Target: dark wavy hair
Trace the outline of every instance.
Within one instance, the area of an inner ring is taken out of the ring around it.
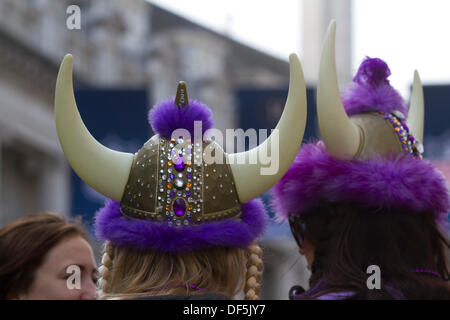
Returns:
[[[73,236],[80,236],[89,242],[89,237],[81,224],[80,218],[73,221],[67,221],[61,216],[55,213],[49,212],[42,212],[27,215],[14,221],[0,229],[0,300],[9,299],[27,291],[34,280],[36,271],[39,267],[49,251],[63,240]]]
[[[450,299],[449,272],[445,252],[449,247],[448,241],[438,228],[431,214],[424,212],[415,213],[384,210],[380,209],[366,209],[347,203],[323,204],[303,215],[302,219],[306,224],[305,237],[314,247],[314,260],[311,267],[312,275],[310,279],[311,288],[320,281],[324,282],[326,289],[317,293],[315,297],[332,292],[351,291],[355,293],[350,299]],[[381,289],[368,290],[366,282],[369,276],[366,272],[369,265],[378,265],[381,271]],[[420,269],[434,272],[415,272]]]

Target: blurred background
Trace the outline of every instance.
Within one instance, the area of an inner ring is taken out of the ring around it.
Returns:
[[[59,64],[66,53],[73,53],[75,94],[82,118],[91,132],[102,144],[119,151],[136,152],[152,134],[147,118],[148,109],[156,102],[174,95],[177,82],[182,79],[188,83],[189,97],[200,99],[213,109],[217,129],[236,128],[274,128],[282,112],[287,94],[289,75],[288,55],[293,51],[300,56],[308,88],[308,120],[304,141],[318,136],[315,113],[315,92],[321,48],[327,26],[332,18],[337,19],[337,63],[341,89],[348,85],[364,56],[383,58],[392,70],[391,82],[408,102],[414,69],[419,69],[424,86],[426,108],[425,123],[425,156],[437,164],[450,181],[450,42],[446,40],[450,25],[450,2],[434,0],[424,1],[351,0],[229,1],[183,0],[0,0],[0,227],[28,213],[50,210],[68,216],[81,215],[91,233],[97,260],[100,260],[100,245],[93,236],[92,223],[94,214],[103,204],[104,198],[79,180],[70,168],[59,146],[53,118],[54,89]],[[287,299],[289,287],[298,283],[306,288],[309,275],[292,239],[287,225],[272,222],[263,241],[265,270],[262,299]],[[71,4],[80,7],[80,29],[69,29],[66,22],[73,12],[67,10]]]

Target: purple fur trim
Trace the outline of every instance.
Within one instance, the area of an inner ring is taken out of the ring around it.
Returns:
[[[292,165],[285,175],[271,190],[273,198],[271,204],[275,212],[278,221],[283,221],[287,219],[288,213],[300,215],[322,202],[350,202],[373,208],[384,208],[402,211],[409,210],[413,212],[427,211],[433,214],[438,223],[444,222],[450,209],[450,192],[446,181],[442,173],[429,162],[407,155],[386,158],[374,157],[369,160],[358,160],[346,161],[331,157],[323,146],[310,143],[302,146]]]
[[[191,139],[194,140],[194,121],[202,121],[202,136],[206,130],[211,128],[214,126],[214,122],[212,118],[212,111],[208,106],[196,100],[190,100],[189,105],[182,107],[177,107],[174,103],[174,98],[170,98],[155,105],[149,112],[148,120],[154,132],[167,139],[170,139],[173,131],[177,129],[185,129],[189,131],[191,135]]]
[[[401,111],[407,118],[408,107],[400,95],[389,83],[388,77],[391,73],[387,65],[383,60],[376,58],[367,58],[362,62],[354,79],[347,89],[341,92],[341,97],[346,111],[348,115],[352,115],[366,112],[381,111],[390,113],[395,110]]]
[[[259,198],[242,205],[243,214],[241,220],[231,218],[220,221],[213,221],[194,226],[173,227],[163,222],[157,222],[149,220],[133,219],[122,216],[119,203],[111,200],[107,201],[104,207],[96,213],[96,236],[102,241],[108,240],[117,246],[134,248],[140,250],[150,249],[168,252],[188,251],[216,246],[235,247],[246,247],[265,232],[267,215],[263,203]]]

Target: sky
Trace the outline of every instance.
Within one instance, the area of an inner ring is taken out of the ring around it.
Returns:
[[[414,69],[418,70],[424,84],[450,83],[450,41],[449,37],[450,27],[450,0],[354,0],[352,5],[353,11],[353,39],[352,58],[353,72],[356,72],[358,65],[365,56],[378,57],[386,61],[392,71],[391,83],[405,98],[409,100],[409,87],[412,81]],[[302,47],[302,0],[229,0],[225,1],[211,0],[148,0],[154,3],[221,33],[225,33],[236,40],[287,61],[290,52],[298,53],[308,49]]]

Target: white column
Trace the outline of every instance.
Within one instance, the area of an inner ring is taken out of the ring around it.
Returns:
[[[39,198],[40,200],[39,207],[40,205],[40,210],[51,211],[58,213],[64,216],[70,216],[70,192],[71,188],[70,183],[70,171],[65,161],[59,157],[55,157],[48,155],[45,156],[50,158],[46,159],[46,164],[41,167],[42,172],[41,173],[40,185],[41,185]]]
[[[3,180],[2,169],[3,171],[2,164],[2,160],[3,152],[2,154],[3,143],[1,133],[0,131],[0,228],[3,227],[3,216],[2,212],[3,206],[3,190],[2,186],[3,184]]]
[[[304,69],[305,79],[308,85],[314,87],[317,85],[320,57],[323,43],[327,28],[331,20],[335,19],[337,24],[336,39],[336,53],[337,69],[340,88],[342,89],[351,81],[352,73],[352,0],[303,0],[303,44],[300,51],[302,54],[302,66]]]

